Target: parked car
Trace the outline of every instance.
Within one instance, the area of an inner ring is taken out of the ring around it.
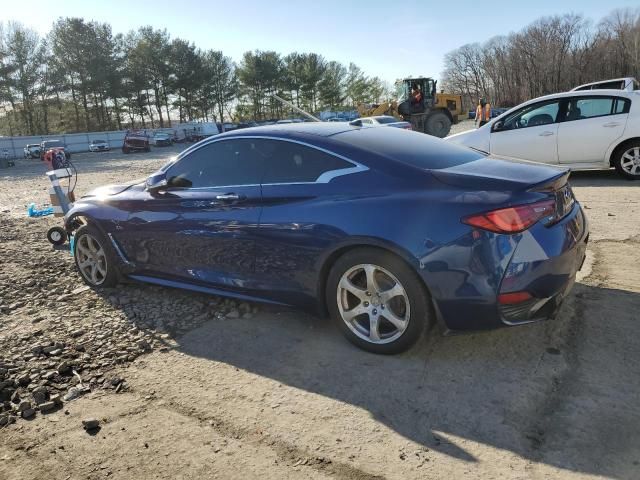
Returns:
[[[336,117],[331,117],[326,120],[328,122],[345,122],[346,120],[344,118]]]
[[[130,130],[126,132],[122,148],[122,152],[126,154],[137,151],[141,151],[148,152],[150,151],[149,141],[149,137],[145,131]]]
[[[634,77],[622,78],[612,79],[585,84],[574,88],[570,91],[598,90],[607,89],[612,89],[629,91],[640,90],[640,84]]]
[[[156,132],[153,136],[153,144],[156,146],[171,146],[173,143],[171,135],[170,135],[166,133]]]
[[[211,136],[216,135],[220,132],[219,126],[214,122],[184,122],[186,123],[181,123],[176,126],[176,135],[181,138],[185,138],[188,141],[198,141]]]
[[[24,157],[25,159],[32,158],[40,158],[40,144],[28,144],[24,147],[23,151]]]
[[[236,129],[238,129],[249,128],[258,126],[259,125],[255,122],[253,121],[250,121],[246,122],[240,122],[236,125]]]
[[[65,143],[60,140],[54,139],[56,140],[45,140],[40,143],[40,159],[44,161],[44,156],[48,149],[53,149],[62,148],[64,151],[66,159],[71,159],[71,154],[68,149]]]
[[[409,130],[413,129],[410,122],[403,121],[391,116],[383,115],[385,116],[377,116],[360,118],[352,121],[350,125],[359,126],[386,126],[400,128]]]
[[[491,111],[490,114],[491,118],[495,118],[501,115],[510,109],[506,108],[494,107],[491,107]],[[475,114],[474,117],[475,119]]]
[[[435,320],[451,330],[475,330],[517,324],[553,317],[571,286],[584,258],[588,232],[587,221],[567,182],[569,170],[501,160],[423,134],[395,128],[358,128],[345,123],[312,122],[239,130],[207,139],[187,149],[141,184],[103,186],[77,200],[65,219],[66,230],[75,235],[75,263],[84,281],[95,287],[115,285],[119,274],[139,281],[241,298],[329,311],[347,338],[364,349],[381,353],[401,352],[418,339],[426,324]]]
[[[640,179],[640,91],[606,90],[588,90],[567,92],[533,99],[511,109],[480,128],[447,137],[447,141],[481,150],[503,158],[520,159],[569,167],[573,170],[615,168],[623,176],[630,179]]]
[[[1,149],[0,150],[0,168],[5,168],[15,166],[15,162],[11,157],[10,159],[10,154],[9,149],[5,148]]]
[[[110,146],[108,142],[104,140],[99,139],[95,139],[90,142],[89,147],[89,151],[91,152],[108,151],[110,150]]]
[[[490,118],[494,118],[499,116],[506,112],[509,109],[505,108],[495,107],[491,107],[490,112]],[[476,110],[469,110],[468,113],[468,119],[475,119],[476,117]]]

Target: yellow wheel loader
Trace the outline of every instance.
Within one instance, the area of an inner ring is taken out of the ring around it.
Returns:
[[[400,101],[391,101],[380,104],[362,104],[357,107],[360,117],[365,117],[381,115],[391,115],[411,123],[413,130],[421,132],[442,138],[449,134],[451,126],[463,118],[462,99],[460,95],[437,93],[436,88],[437,82],[428,76],[418,78],[408,78],[400,81],[401,92]]]

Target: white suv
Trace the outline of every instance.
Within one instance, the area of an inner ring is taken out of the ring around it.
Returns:
[[[640,91],[612,90],[597,90],[573,91],[533,99],[513,108],[479,128],[448,137],[445,140],[487,152],[500,157],[567,166],[574,170],[609,168],[613,166],[623,176],[630,179],[640,179]]]

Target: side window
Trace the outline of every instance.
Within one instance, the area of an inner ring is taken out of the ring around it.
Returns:
[[[580,98],[571,98],[567,105],[567,111],[565,117],[565,121],[569,121],[585,119],[617,114],[628,113],[630,105],[630,100],[617,97],[582,97]]]
[[[166,174],[169,187],[195,188],[259,184],[264,164],[264,159],[256,149],[256,143],[250,139],[233,139],[204,145],[168,167]]]
[[[310,147],[290,142],[274,140],[263,140],[261,144],[263,152],[268,156],[265,161],[266,167],[262,184],[309,182],[315,182],[322,174],[338,170],[352,168],[354,165],[335,156]]]
[[[372,125],[373,123],[374,122],[370,119],[362,119],[362,123],[365,124]]]
[[[559,110],[559,100],[553,100],[551,101],[529,105],[513,113],[506,118],[500,131],[539,126],[556,123]]]

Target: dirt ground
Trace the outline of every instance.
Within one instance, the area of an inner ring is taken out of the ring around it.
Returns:
[[[13,169],[0,171],[0,372],[4,363],[7,377],[28,372],[32,384],[20,387],[23,394],[42,384],[64,393],[74,382],[72,374],[56,374],[57,352],[42,354],[43,345],[61,349],[91,391],[47,413],[0,427],[0,479],[100,479],[289,478],[394,479],[511,478],[515,479],[640,478],[640,342],[637,337],[640,314],[640,184],[621,179],[612,171],[574,173],[570,179],[577,197],[586,209],[591,231],[587,261],[572,292],[554,321],[483,333],[443,337],[434,329],[411,351],[394,357],[375,356],[352,347],[328,321],[288,309],[227,302],[218,298],[139,284],[127,284],[108,291],[76,290],[81,284],[68,252],[53,251],[45,239],[46,228],[58,222],[52,218],[26,219],[26,204],[47,202],[47,184],[40,162],[24,160]],[[175,148],[125,156],[117,152],[75,155],[79,193],[101,184],[147,176],[179,150]],[[81,422],[89,416],[100,420],[100,430],[85,432]],[[111,389],[113,378],[119,378],[123,388]]]

